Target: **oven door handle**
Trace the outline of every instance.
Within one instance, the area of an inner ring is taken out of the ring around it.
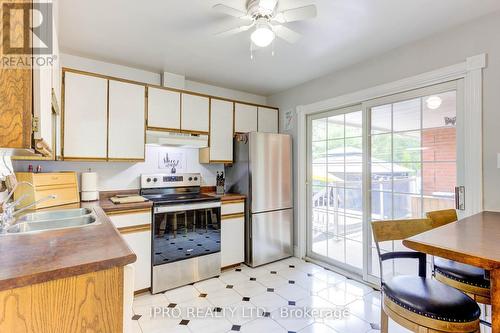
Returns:
[[[202,209],[217,208],[221,207],[221,203],[219,202],[212,202],[208,203],[202,203],[184,204],[172,205],[158,206],[154,207],[154,212],[155,214],[164,213],[184,211],[189,211]]]

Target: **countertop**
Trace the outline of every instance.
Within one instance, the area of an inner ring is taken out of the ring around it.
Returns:
[[[81,207],[93,209],[95,215],[100,223],[84,227],[45,231],[36,233],[0,235],[0,290],[11,289],[62,278],[84,274],[117,266],[124,266],[136,261],[136,256],[129,248],[100,206],[98,201],[93,203],[83,203],[50,208],[53,209],[60,209]]]
[[[214,192],[205,192],[204,194],[210,195],[211,196],[220,198],[222,203],[226,202],[237,201],[245,200],[246,198],[246,196],[241,194],[230,193],[226,193],[222,195],[218,194],[217,194]]]
[[[154,205],[149,201],[137,203],[115,204],[108,199],[117,194],[138,194],[138,190],[117,191],[101,192],[99,201],[48,208],[50,209],[91,208],[100,223],[91,226],[39,232],[37,233],[0,235],[0,291],[72,276],[84,274],[117,266],[123,266],[136,261],[136,256],[129,248],[106,214],[121,211],[149,209]],[[202,191],[206,194],[220,198],[222,202],[240,201],[245,199],[245,195],[227,193],[223,195],[218,195],[214,192]]]
[[[152,201],[148,201],[135,203],[115,204],[109,199],[114,196],[119,194],[124,195],[128,194],[129,195],[138,195],[140,190],[121,190],[119,191],[104,191],[100,192],[100,196],[98,204],[105,212],[109,213],[121,211],[139,210],[146,209],[150,209],[153,205]]]

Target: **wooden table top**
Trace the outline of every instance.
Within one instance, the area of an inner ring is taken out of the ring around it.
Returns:
[[[455,222],[423,233],[402,241],[404,245],[413,250],[447,258],[453,260],[483,268],[489,270],[500,268],[500,212],[482,212]]]

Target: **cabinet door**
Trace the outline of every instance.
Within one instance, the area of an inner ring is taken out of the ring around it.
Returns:
[[[109,138],[108,159],[115,159],[144,160],[145,140],[145,88],[144,86],[116,81],[109,81]]]
[[[66,72],[64,80],[65,89],[64,122],[63,156],[66,158],[107,159],[107,87],[108,81],[102,78]]]
[[[209,98],[201,96],[194,95],[183,93],[182,96],[181,127],[182,130],[198,133],[208,134],[209,130]]]
[[[61,137],[61,109],[62,105],[61,94],[61,77],[62,75],[61,70],[60,53],[58,37],[58,32],[56,24],[54,19],[53,26],[53,53],[55,58],[52,69],[52,88],[54,96],[56,112],[54,124],[55,126],[54,133],[55,137],[55,141],[53,145],[55,149],[53,153],[56,157],[60,157],[61,155],[62,144],[60,139]]]
[[[181,110],[180,106],[181,102],[181,93],[162,89],[148,87],[148,127],[158,128],[172,130],[180,130],[181,126],[180,122],[181,120]]]
[[[52,65],[47,64],[44,66],[37,66],[33,68],[33,114],[37,123],[37,128],[34,128],[33,136],[36,142],[34,146],[35,150],[41,153],[45,156],[50,156],[53,152],[53,129],[52,104]],[[34,49],[33,56],[45,56],[36,49],[45,47],[43,41],[48,40],[53,37],[52,31],[53,25],[53,20],[38,27],[37,37],[32,40]],[[50,10],[51,8],[49,3],[40,3],[41,10]]]
[[[235,103],[235,133],[246,133],[253,132],[258,130],[257,121],[258,117],[257,116],[257,107],[243,104]]]
[[[259,107],[258,110],[258,132],[278,133],[278,110],[274,109]]]
[[[143,231],[134,233],[122,234],[122,236],[130,248],[137,256],[137,260],[132,264],[135,269],[134,290],[136,291],[150,288],[151,280],[151,231]]]
[[[211,102],[210,125],[210,162],[232,162],[233,158],[233,103],[227,101],[212,99]]]
[[[225,219],[223,218],[221,225],[221,266],[226,267],[232,265],[238,264],[244,261],[244,217],[240,217]]]
[[[37,68],[33,70],[33,113],[36,120],[37,118],[38,130],[34,134],[34,139],[43,142],[44,146],[49,148],[53,152],[53,131],[52,100],[52,69],[48,66]],[[35,149],[37,148],[35,144]]]

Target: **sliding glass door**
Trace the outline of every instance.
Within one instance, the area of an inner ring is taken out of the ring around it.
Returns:
[[[369,225],[374,220],[417,218],[424,216],[427,211],[456,207],[455,188],[463,182],[461,121],[463,100],[461,96],[461,80],[436,86],[430,87],[365,102],[359,105],[311,116],[308,120],[308,184],[309,191],[308,256],[359,275],[368,281],[375,282],[379,274],[378,258],[374,246]],[[384,273],[409,273],[415,266],[410,263],[384,268]],[[384,250],[390,251],[403,247],[397,242],[383,245]]]
[[[354,272],[361,273],[363,269],[363,162],[363,113],[360,105],[354,107],[330,112],[312,117],[309,122],[310,134],[309,176],[310,192],[310,217],[309,230],[310,234],[308,252],[311,257],[318,259]]]

